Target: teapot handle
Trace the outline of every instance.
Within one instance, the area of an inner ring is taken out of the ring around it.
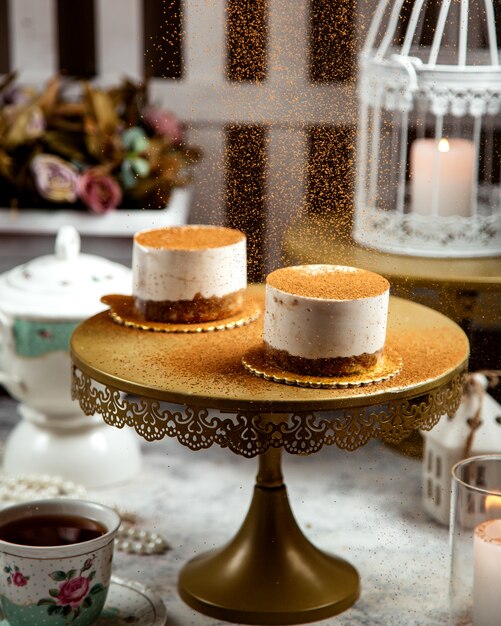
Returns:
[[[6,388],[12,395],[17,396],[25,392],[26,386],[20,378],[11,375],[4,371],[0,368],[0,384],[5,386]],[[10,318],[2,312],[0,310],[0,345],[7,347],[11,346],[14,351],[14,340],[12,326],[12,322]]]

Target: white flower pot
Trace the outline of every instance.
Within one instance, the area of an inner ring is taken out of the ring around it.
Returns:
[[[22,233],[55,234],[61,226],[71,224],[84,236],[102,236],[125,237],[131,236],[138,230],[185,224],[188,220],[191,192],[190,188],[175,188],[172,193],[167,208],[160,210],[136,209],[128,211],[124,209],[115,211],[102,215],[97,215],[84,211],[69,209],[25,209],[15,210],[4,208],[0,210],[0,233]]]

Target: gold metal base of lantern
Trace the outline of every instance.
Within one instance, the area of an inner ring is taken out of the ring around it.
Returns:
[[[314,215],[296,221],[289,228],[284,237],[283,249],[289,263],[330,263],[355,266],[376,272],[384,276],[391,282],[391,294],[413,300],[438,310],[466,328],[468,321],[479,321],[484,327],[499,326],[501,319],[499,313],[499,298],[501,294],[501,256],[473,258],[442,258],[420,257],[389,253],[366,247],[354,241],[346,224],[338,224],[333,220]]]
[[[360,584],[357,571],[346,561],[322,552],[309,542],[298,527],[290,507],[285,485],[281,482],[279,450],[273,449],[260,458],[261,468],[249,511],[238,533],[225,547],[200,555],[186,564],[180,574],[178,589],[183,600],[195,610],[215,618],[243,624],[299,624],[328,618],[345,611],[359,598]],[[272,475],[271,481],[262,477]],[[273,480],[273,474],[279,477]]]

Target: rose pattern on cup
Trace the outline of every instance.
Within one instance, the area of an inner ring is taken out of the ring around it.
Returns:
[[[50,578],[56,582],[60,583],[59,588],[53,588],[49,589],[49,596],[38,601],[37,606],[47,606],[48,615],[58,614],[66,618],[66,624],[72,624],[80,615],[83,609],[90,608],[93,603],[93,596],[99,594],[105,590],[104,584],[98,583],[91,586],[91,583],[96,574],[95,568],[85,577],[84,572],[90,571],[93,566],[95,555],[87,559],[80,570],[72,569],[68,571],[58,570],[49,574]]]
[[[14,565],[14,567],[8,565],[4,567],[4,572],[8,574],[7,581],[8,586],[13,585],[17,587],[24,587],[28,582],[30,577],[22,574],[17,566]]]

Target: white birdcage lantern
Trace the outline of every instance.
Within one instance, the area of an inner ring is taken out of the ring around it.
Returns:
[[[456,414],[451,417],[444,415],[434,429],[428,432],[423,432],[424,444],[422,471],[422,499],[425,510],[438,521],[449,525],[451,489],[451,468],[458,462],[467,457],[501,452],[501,406],[486,391],[488,381],[483,374],[472,374],[466,387],[467,391]],[[472,483],[480,487],[485,486],[488,476],[482,475],[483,467],[478,464],[476,477],[472,477]]]
[[[388,252],[433,257],[473,257],[501,254],[501,68],[498,41],[501,13],[494,0],[380,0],[361,55],[360,98],[361,104],[356,204],[353,236],[359,243]]]

